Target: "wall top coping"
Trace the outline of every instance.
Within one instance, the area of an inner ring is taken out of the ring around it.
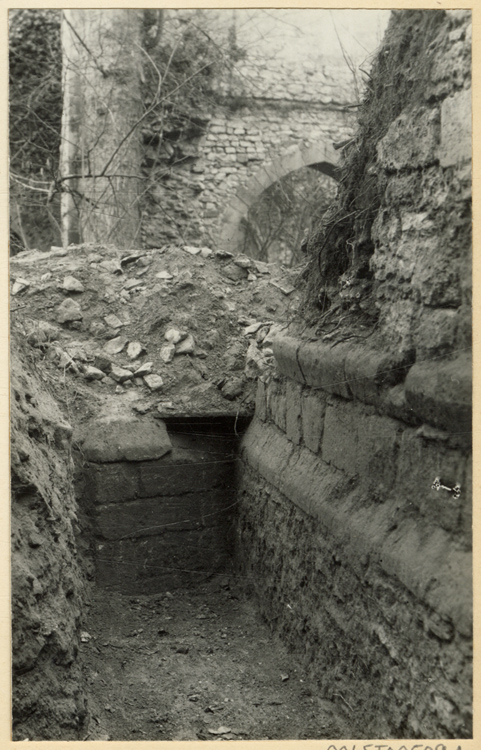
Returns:
[[[279,373],[300,383],[348,399],[354,399],[376,406],[382,412],[411,424],[427,423],[447,432],[470,434],[472,418],[472,372],[470,351],[462,352],[457,358],[450,361],[439,360],[414,362],[411,353],[386,352],[346,343],[335,345],[320,342],[306,342],[289,335],[278,334],[273,341],[273,350]]]

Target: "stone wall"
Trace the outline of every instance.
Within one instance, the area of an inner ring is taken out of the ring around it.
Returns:
[[[232,554],[232,509],[234,502],[234,439],[224,434],[206,433],[202,420],[194,433],[166,429],[162,420],[117,419],[91,422],[79,431],[78,439],[81,443],[83,482],[80,503],[91,520],[97,584],[103,588],[130,595],[156,593],[184,585],[197,584],[225,566]]]
[[[470,139],[469,12],[403,11],[395,14],[380,55],[385,57],[410,40],[415,51],[406,56],[403,76],[429,69],[430,81],[413,95],[384,131],[379,127],[375,161],[365,161],[366,175],[376,182],[373,223],[351,226],[351,264],[340,280],[329,334],[320,322],[307,331],[301,320],[273,343],[276,368],[272,377],[259,383],[255,418],[243,441],[238,535],[238,560],[272,626],[303,654],[323,693],[345,707],[362,737],[471,737],[472,569],[470,278]],[[354,277],[361,252],[371,252],[371,279]],[[376,326],[364,326],[359,299],[377,306]],[[356,147],[362,159],[365,142],[375,131],[375,123]],[[391,83],[384,70],[382,79],[373,78],[372,89]],[[370,291],[343,297],[338,291],[362,288]],[[360,174],[358,190],[368,184]],[[357,164],[353,157],[343,171]]]
[[[440,427],[438,415],[446,414],[442,393],[412,387],[412,367],[404,384],[391,385],[406,368],[396,360],[365,350],[304,344],[285,336],[273,344],[279,372],[269,382],[259,382],[256,417],[244,438],[240,479],[241,508],[238,525],[238,558],[259,599],[264,614],[293,646],[301,650],[325,697],[342,697],[361,737],[470,737],[471,603],[471,469],[469,440],[463,430],[469,430],[469,389],[458,403],[450,402],[451,417],[462,429],[454,434]],[[371,361],[369,371],[355,363]],[[436,478],[445,488],[436,489]]]
[[[204,243],[217,243],[221,218],[240,188],[255,176],[262,164],[292,153],[292,149],[331,144],[345,139],[352,133],[353,113],[344,107],[356,101],[352,75],[342,59],[322,57],[310,63],[294,65],[277,60],[260,60],[252,55],[231,68],[222,68],[217,74],[214,85],[214,97],[195,120],[195,127],[188,128],[180,141],[177,133],[163,132],[163,142],[146,147],[144,165],[150,186],[143,219],[144,242],[152,248],[172,239],[199,240],[199,235]],[[179,33],[173,19],[167,14],[163,34],[171,36]],[[150,141],[160,127],[159,123],[146,131],[146,140]],[[332,159],[337,161],[337,154],[332,150]],[[258,197],[254,192],[249,201]]]

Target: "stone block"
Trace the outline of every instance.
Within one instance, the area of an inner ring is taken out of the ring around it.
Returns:
[[[86,490],[88,494],[87,503],[102,504],[121,503],[127,500],[135,499],[139,491],[139,463],[115,462],[102,465],[91,463],[84,469],[86,480]]]
[[[413,360],[412,352],[396,352],[386,353],[368,349],[364,347],[354,347],[346,354],[345,363],[345,376],[350,389],[355,398],[369,404],[377,404],[379,400],[381,389],[387,386],[393,386],[403,381]]]
[[[416,348],[418,358],[422,359],[446,355],[456,348],[457,331],[459,318],[457,309],[441,308],[435,308],[431,309],[425,308],[422,313],[421,319],[417,330],[414,336],[414,341]]]
[[[266,389],[266,385],[261,379],[257,379],[257,386],[255,406],[255,414],[257,418],[263,421],[267,420],[267,410]]]
[[[378,502],[384,502],[396,483],[396,462],[402,428],[402,423],[388,417],[372,414],[360,413],[357,418],[358,442],[355,467],[363,489],[369,488],[369,494],[374,496]]]
[[[318,453],[320,448],[324,423],[324,418],[326,407],[326,395],[321,391],[314,391],[308,390],[304,395],[301,403],[302,419],[303,442],[313,453]]]
[[[280,373],[292,379],[302,383],[304,382],[304,378],[297,356],[301,341],[295,338],[278,334],[280,335],[273,337],[272,343],[272,347],[278,368]]]
[[[120,420],[115,418],[107,421],[93,420],[82,428],[83,441],[82,450],[84,456],[88,461],[102,463],[125,461],[145,461],[157,459],[171,451],[172,446],[164,423],[159,420],[154,421],[131,419]]]
[[[421,431],[407,428],[401,436],[399,454],[397,465],[396,488],[400,500],[406,509],[417,508],[421,514],[435,524],[451,532],[460,532],[463,509],[470,502],[464,484],[466,473],[467,457],[460,452],[449,448],[442,440],[436,439],[436,433],[431,440],[427,430]],[[461,493],[459,497],[455,497],[454,493],[441,489],[437,491],[431,487],[438,476],[442,485],[452,488],[457,484],[461,484]]]
[[[271,380],[266,389],[267,397],[267,412],[269,417],[284,433],[286,429],[286,412],[287,404],[286,400],[285,381],[279,380]]]
[[[407,168],[413,169],[419,167],[424,167],[434,162],[437,155],[437,149],[440,138],[440,117],[439,110],[421,107],[413,112],[404,112],[392,122],[386,134],[379,142],[377,146],[378,161],[386,170],[399,170]]]
[[[352,477],[357,474],[357,459],[359,442],[358,425],[358,411],[352,403],[344,403],[338,400],[332,400],[327,403],[324,421],[324,429],[322,439],[321,455],[323,460]]]
[[[160,495],[178,495],[205,491],[221,485],[230,488],[235,484],[235,465],[232,460],[224,457],[211,456],[198,450],[180,449],[174,448],[171,454],[165,456],[159,460],[145,462],[140,465],[140,482],[139,497],[156,497]]]
[[[300,443],[302,434],[302,386],[289,379],[286,382],[286,433],[288,438],[297,445]]]
[[[120,504],[98,507],[95,516],[95,525],[97,534],[106,539],[115,540],[160,535],[160,534],[211,527],[217,527],[222,534],[222,529],[229,523],[231,515],[227,509],[232,505],[232,494],[221,489],[204,492],[189,493],[181,495],[146,498]]]
[[[217,529],[207,529],[173,532],[159,536],[113,541],[97,542],[95,549],[96,581],[101,588],[129,595],[151,594],[198,583],[224,568],[230,556],[232,544],[230,537],[219,534]]]
[[[441,141],[439,149],[439,159],[442,167],[454,166],[471,160],[472,148],[472,113],[471,90],[470,88],[458,92],[444,99],[441,105]]]
[[[347,398],[353,397],[346,379],[345,370],[345,359],[351,347],[343,344],[333,347],[327,344],[317,342],[315,343],[303,343],[299,348],[297,356],[299,368],[304,377],[304,382],[312,387],[321,388],[327,392]]]
[[[470,356],[466,355],[450,362],[421,362],[414,365],[410,370],[407,376],[405,386],[407,403],[421,420],[451,432],[465,432],[471,430],[472,412],[472,394],[471,361]]]
[[[396,476],[396,460],[399,438],[400,423],[387,417],[377,415],[372,410],[350,403],[339,401],[332,401],[327,404],[321,450],[322,459],[343,471],[349,476],[360,478],[361,487],[375,494],[378,501],[384,501],[395,482]]]

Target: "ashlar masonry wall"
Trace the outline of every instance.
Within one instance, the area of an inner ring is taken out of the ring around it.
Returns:
[[[375,329],[359,334],[360,328],[323,341],[322,327],[303,336],[301,326],[279,335],[273,343],[276,368],[270,379],[259,382],[255,417],[243,440],[237,541],[239,562],[273,628],[304,656],[305,664],[317,678],[323,695],[336,701],[357,725],[359,737],[471,737],[472,583],[470,276],[470,137],[469,12],[400,11],[391,22],[381,55],[392,54],[398,43],[406,51],[405,68],[393,65],[393,76],[427,68],[431,72],[421,100],[413,97],[380,138],[369,173],[378,180],[380,201],[369,238],[372,242],[370,303],[379,310]]]

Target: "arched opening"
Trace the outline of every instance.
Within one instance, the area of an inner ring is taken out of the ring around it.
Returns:
[[[243,232],[243,242],[242,253],[265,262],[294,266],[303,259],[309,233],[319,222],[335,195],[336,183],[334,179],[309,167],[304,167],[286,175],[271,185],[253,202],[241,224]]]
[[[333,181],[337,179],[338,154],[330,144],[293,144],[277,159],[262,165],[254,176],[238,190],[236,195],[221,217],[219,243],[221,248],[237,253],[244,252],[255,257],[269,256],[268,248],[271,244],[271,255],[278,255],[282,263],[283,252],[288,260],[295,255],[295,244],[298,240],[297,233],[301,230],[301,239],[305,229],[309,229],[306,215],[301,215],[300,226],[285,220],[287,217],[284,212],[287,204],[296,205],[298,210],[303,195],[322,193],[328,198],[332,190]],[[276,217],[282,216],[285,229],[289,224],[289,233],[291,246],[289,250],[283,247],[281,236],[283,230],[278,226],[275,231]],[[321,213],[326,199],[322,198],[320,207]],[[270,236],[273,242],[267,241]]]

